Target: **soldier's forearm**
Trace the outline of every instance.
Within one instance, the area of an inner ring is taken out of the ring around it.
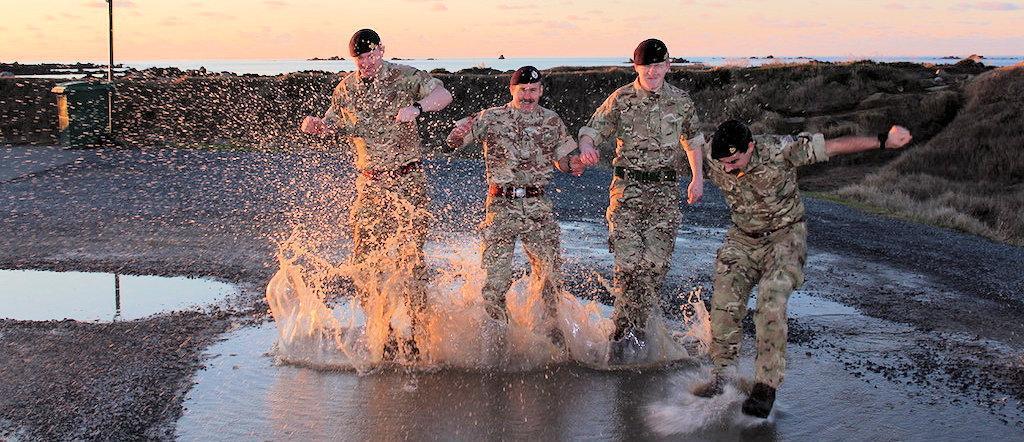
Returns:
[[[825,150],[829,157],[866,151],[880,148],[877,137],[853,136],[847,136],[825,140]]]
[[[703,180],[702,151],[700,146],[692,146],[686,152],[687,157],[691,173],[692,180],[698,181]]]
[[[433,90],[425,97],[419,101],[423,111],[426,112],[432,112],[442,110],[452,102],[453,98],[450,92],[442,86],[443,87],[437,87]]]

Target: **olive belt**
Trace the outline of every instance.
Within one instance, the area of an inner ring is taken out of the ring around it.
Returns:
[[[646,182],[651,183],[655,182],[676,181],[678,176],[676,170],[672,169],[667,169],[648,171],[634,169],[630,169],[619,166],[614,167],[614,173],[616,177],[642,182]]]
[[[745,230],[741,229],[737,226],[736,229],[745,235],[751,238],[758,239],[762,239],[771,236],[776,233],[789,228],[799,223],[804,222],[804,218],[802,217],[800,218],[780,227],[774,229],[755,232],[749,232]]]

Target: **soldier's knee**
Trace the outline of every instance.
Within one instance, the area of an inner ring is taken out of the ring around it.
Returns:
[[[759,292],[768,292],[774,295],[782,295],[786,296],[798,287],[797,281],[795,277],[789,273],[785,272],[774,272],[761,280],[759,284]]]

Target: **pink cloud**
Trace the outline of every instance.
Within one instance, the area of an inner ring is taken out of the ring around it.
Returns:
[[[443,3],[439,2],[433,4],[431,10],[436,11],[446,11],[449,9]]]
[[[496,7],[499,9],[506,10],[516,10],[535,9],[539,7],[535,4],[526,4],[518,5],[504,4],[500,4]]]
[[[992,11],[1008,11],[1021,10],[1022,6],[1015,2],[962,2],[957,5],[957,9],[966,9]]]

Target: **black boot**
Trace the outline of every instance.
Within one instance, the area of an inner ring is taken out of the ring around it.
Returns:
[[[744,402],[742,406],[743,413],[752,416],[762,418],[767,418],[772,410],[776,394],[776,389],[766,384],[758,382],[753,387],[750,396]]]
[[[695,396],[705,398],[711,398],[722,394],[724,390],[724,380],[718,375],[713,374],[709,381],[695,386],[692,392]]]

